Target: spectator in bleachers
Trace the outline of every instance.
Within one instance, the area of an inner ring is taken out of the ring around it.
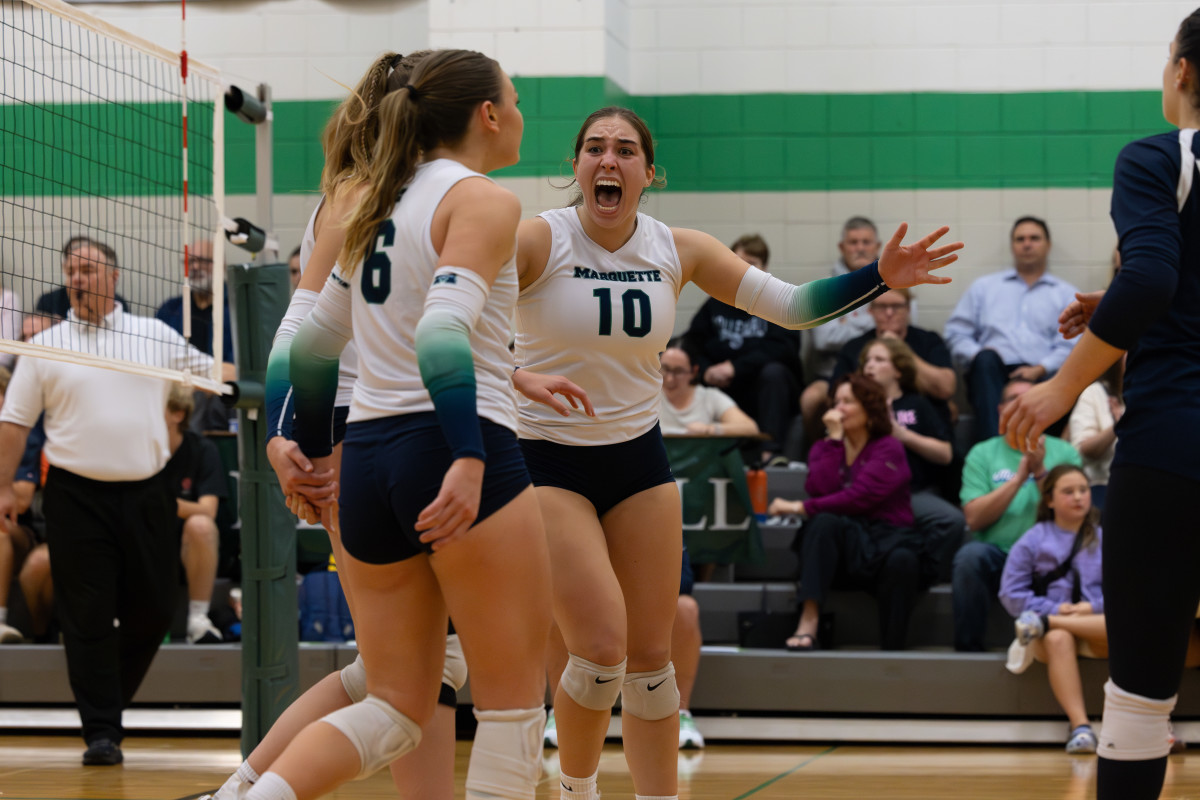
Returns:
[[[721,389],[755,420],[760,430],[770,437],[762,446],[763,461],[782,453],[788,429],[793,418],[803,379],[800,357],[800,331],[786,329],[710,297],[695,314],[684,337],[692,346],[701,379],[704,385]],[[749,234],[738,239],[731,247],[735,254],[756,268],[768,271],[769,250],[761,235]]]
[[[25,316],[22,322],[21,338],[28,341],[35,335],[66,318],[71,307],[67,286],[62,286],[42,294],[36,303],[34,312]],[[116,252],[108,245],[85,235],[78,235],[70,238],[61,250],[63,276],[67,274],[68,261],[79,251],[87,249],[103,254],[109,263],[114,266],[117,262]],[[114,297],[128,312],[130,305],[118,292]]]
[[[822,416],[830,406],[830,388],[835,377],[834,372],[839,352],[846,343],[869,332],[876,324],[868,310],[860,307],[812,330],[812,363],[815,367],[815,378],[802,392],[800,402],[806,440],[809,444],[820,438]],[[832,270],[834,276],[850,273],[870,264],[879,258],[882,247],[876,227],[870,219],[856,215],[844,223],[838,247],[839,257]]]
[[[939,333],[911,325],[912,292],[908,289],[892,289],[877,297],[868,304],[868,311],[875,324],[874,328],[846,343],[839,351],[833,372],[833,381],[859,368],[862,349],[875,339],[896,339],[904,342],[912,352],[916,371],[915,380],[916,391],[929,398],[948,426],[952,421],[948,404],[957,389],[957,377],[953,367],[949,350]]]
[[[1102,511],[1105,501],[1110,467],[1115,453],[1116,439],[1115,426],[1123,414],[1122,386],[1124,370],[1124,357],[1116,361],[1101,377],[1082,392],[1069,418],[1068,429],[1071,443],[1079,452],[1083,460],[1083,468],[1090,482],[1093,506]]]
[[[660,415],[660,423],[664,435],[752,436],[760,431],[755,421],[739,408],[731,398],[719,389],[697,385],[699,369],[691,355],[692,344],[678,336],[670,341],[660,357],[663,391]]]
[[[302,245],[297,245],[289,257],[288,264],[291,291],[294,292],[298,286],[302,276],[301,255]]]
[[[1050,377],[1059,369],[1075,342],[1063,338],[1058,331],[1058,315],[1075,299],[1076,287],[1048,272],[1048,258],[1052,242],[1046,221],[1027,215],[1014,222],[1010,240],[1015,267],[978,278],[962,296],[945,326],[945,337],[958,368],[964,373],[975,422],[975,442],[982,442],[998,434],[998,404],[1005,383],[1014,378],[1034,382]]]
[[[188,261],[191,310],[191,329],[189,342],[202,352],[213,356],[213,310],[214,295],[213,288],[213,249],[211,240],[199,239],[191,244],[188,255]],[[184,313],[183,295],[167,298],[160,306],[155,316],[182,334]],[[228,306],[228,295],[224,295],[224,323],[223,362],[234,363],[234,356],[231,317]]]
[[[11,531],[0,528],[0,644],[22,642],[25,638],[18,629],[8,624],[8,609],[7,605],[13,577],[20,568],[26,554],[32,545],[31,534],[24,526],[16,525]],[[8,369],[0,366],[0,408],[2,408],[4,396],[11,374]]]
[[[162,471],[169,457],[164,409],[169,385],[159,378],[48,359],[22,358],[17,364],[0,415],[0,524],[12,531],[18,504],[12,483],[30,431],[44,410],[45,455],[50,465],[45,492],[46,531],[70,683],[82,721],[87,765],[114,765],[121,762],[122,712],[134,695],[170,625],[178,579],[179,541],[172,536],[175,504],[165,490]],[[126,313],[114,296],[119,274],[112,248],[82,244],[69,253],[64,265],[71,307],[67,320],[36,335],[34,342],[114,360],[139,352],[150,366],[207,374],[213,359],[192,347],[161,321]],[[170,345],[150,348],[135,345],[149,340]]]
[[[963,546],[954,557],[952,576],[955,649],[961,651],[982,651],[991,604],[999,589],[1000,578],[1009,551],[1020,536],[1034,524],[1039,496],[1038,481],[1044,478],[1049,470],[1061,464],[1081,465],[1080,454],[1068,443],[1054,436],[1044,436],[1035,452],[1024,454],[1008,445],[1004,438],[998,435],[974,445],[966,457],[960,495],[968,529],[974,533],[974,538]],[[1012,379],[1003,388],[999,409],[1030,389],[1033,383],[1024,379]]]
[[[1072,725],[1066,746],[1067,753],[1095,753],[1097,742],[1085,707],[1077,656],[1106,658],[1107,651],[1101,578],[1101,532],[1098,513],[1091,504],[1088,480],[1082,469],[1069,463],[1054,467],[1042,482],[1035,524],[1015,542],[1004,567],[999,592],[1000,601],[1015,618],[1016,637],[1009,651],[1008,670],[1020,674],[1035,659],[1047,664],[1051,689]]]
[[[166,407],[169,445],[172,455],[164,471],[177,506],[177,521],[181,544],[181,557],[186,575],[189,596],[186,638],[189,643],[210,644],[222,641],[221,632],[210,622],[209,613],[217,568],[219,535],[216,519],[219,501],[227,495],[225,474],[215,444],[189,429],[189,418],[193,409],[193,392],[181,384],[172,384]]]
[[[198,239],[190,245],[188,257],[191,315],[191,334],[187,341],[202,352],[212,356],[214,335],[213,324],[213,251],[211,239]],[[215,430],[222,431],[229,430],[229,420],[234,412],[223,404],[220,397],[206,392],[196,391],[194,395],[194,409],[190,416],[192,429],[196,433]],[[180,295],[168,299],[161,304],[155,316],[182,334],[184,315],[184,298]],[[228,298],[226,293],[224,301],[222,360],[231,370],[234,363],[234,346]]]
[[[884,388],[892,418],[892,435],[903,444],[911,474],[912,509],[915,524],[929,556],[925,564],[935,572],[925,577],[931,584],[943,567],[948,577],[950,560],[963,541],[965,529],[964,516],[960,508],[941,497],[936,490],[940,473],[950,465],[953,458],[950,429],[931,401],[917,390],[918,370],[914,352],[900,338],[885,338],[871,341],[860,351],[860,371]]]
[[[798,502],[775,497],[767,511],[773,515],[799,514],[807,519],[792,546],[799,555],[799,581],[796,598],[802,609],[797,630],[785,642],[788,651],[816,650],[820,610],[834,586],[869,590],[877,599],[882,648],[892,651],[906,647],[908,621],[920,587],[922,570],[920,537],[914,529],[909,485],[911,477],[903,446],[892,434],[893,423],[882,388],[861,373],[851,373],[836,386],[834,407],[824,414],[828,437],[813,444],[808,458],[809,471],[805,486],[809,499]]]

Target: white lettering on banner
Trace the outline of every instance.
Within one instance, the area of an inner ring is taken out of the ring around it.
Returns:
[[[739,525],[732,525],[727,520],[728,505],[727,500],[727,491],[732,479],[712,477],[709,481],[713,488],[714,502],[714,525],[709,529],[714,530],[747,530],[750,525],[750,518],[749,514]]]
[[[705,530],[707,527],[707,515],[701,517],[699,521],[693,524],[688,524],[685,519],[682,526],[683,530]],[[676,484],[682,501],[685,486],[690,482],[690,478],[682,478],[676,477]]]
[[[720,477],[710,477],[708,481],[712,492],[713,501],[712,505],[713,525],[708,525],[708,515],[703,516],[693,524],[684,519],[683,530],[748,530],[751,521],[748,514],[739,524],[731,524],[728,519],[729,508],[728,501],[728,492],[731,479]],[[691,479],[676,477],[676,483],[682,499],[686,487]]]

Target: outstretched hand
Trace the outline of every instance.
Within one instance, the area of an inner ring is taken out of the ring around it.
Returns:
[[[1088,293],[1075,293],[1075,300],[1066,307],[1059,317],[1059,331],[1065,339],[1071,339],[1081,334],[1086,329],[1095,310],[1105,293],[1104,289]]]
[[[884,247],[879,260],[879,269],[881,277],[889,288],[906,288],[922,284],[943,284],[951,282],[951,277],[931,275],[932,271],[947,266],[958,259],[956,252],[965,246],[961,241],[931,249],[929,248],[950,230],[948,226],[943,226],[911,245],[902,245],[902,241],[908,230],[908,223],[902,223]]]

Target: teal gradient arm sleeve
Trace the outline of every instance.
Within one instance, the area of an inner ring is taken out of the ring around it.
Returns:
[[[470,333],[486,301],[490,286],[475,272],[451,267],[442,267],[435,273],[434,282],[426,298],[424,313],[416,329],[415,348],[421,377],[430,395],[440,424],[454,459],[469,457],[485,460],[486,456],[476,403],[475,365],[470,343]]]
[[[295,411],[292,437],[306,456],[313,458],[329,455],[333,448],[333,415],[338,383],[339,357],[346,344],[352,337],[349,286],[334,271],[322,292],[313,310],[300,326],[289,350],[287,375],[292,385]]]
[[[292,418],[294,411],[292,386],[289,373],[290,348],[296,332],[303,321],[311,312],[317,301],[318,293],[304,289],[296,289],[274,338],[272,349],[269,355],[265,386],[267,417],[267,440],[279,436],[292,439]]]
[[[798,286],[787,283],[758,269],[748,269],[739,285],[735,302],[737,308],[789,329],[810,329],[857,309],[889,289],[880,276],[877,262],[843,275],[815,280]]]

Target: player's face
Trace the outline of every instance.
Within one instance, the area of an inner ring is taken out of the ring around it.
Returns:
[[[1034,222],[1023,222],[1013,231],[1011,245],[1015,263],[1019,267],[1025,266],[1032,267],[1044,267],[1050,248],[1050,243],[1042,226]]]
[[[524,127],[523,116],[518,108],[519,98],[511,79],[502,73],[502,85],[501,100],[495,106],[499,127],[499,155],[503,163],[497,166],[510,166],[519,162],[520,156],[520,145],[522,140]]]
[[[654,172],[649,164],[638,134],[632,125],[620,117],[598,119],[586,132],[581,150],[573,163],[575,176],[583,195],[584,209],[594,223],[604,226],[611,226],[630,220],[636,216],[641,194],[652,183]]]
[[[1056,522],[1065,528],[1072,529],[1077,527],[1083,520],[1091,509],[1091,496],[1090,487],[1085,476],[1081,472],[1072,471],[1064,474],[1055,483],[1049,503],[1050,508],[1054,509]]]
[[[836,390],[834,400],[834,407],[841,413],[843,430],[852,433],[866,429],[867,419],[865,409],[855,396],[849,383],[842,383]]]
[[[862,366],[862,370],[864,374],[886,388],[898,382],[899,378],[899,373],[892,362],[890,352],[886,346],[881,344],[876,344],[869,348]]]
[[[899,335],[905,332],[909,323],[910,315],[909,303],[903,295],[895,291],[888,291],[870,303],[869,309],[879,332],[893,333]]]
[[[111,303],[115,296],[117,270],[110,266],[104,254],[90,245],[77,246],[64,260],[62,266],[71,306],[82,320],[97,321],[111,310]]]
[[[850,270],[855,270],[868,265],[879,257],[880,243],[874,230],[868,227],[848,230],[844,232],[843,237],[838,246],[843,262]]]
[[[1179,66],[1176,59],[1177,43],[1172,39],[1169,48],[1169,55],[1163,69],[1162,84],[1163,89],[1162,96],[1162,104],[1164,117],[1170,124],[1178,126],[1179,91],[1175,85]]]

